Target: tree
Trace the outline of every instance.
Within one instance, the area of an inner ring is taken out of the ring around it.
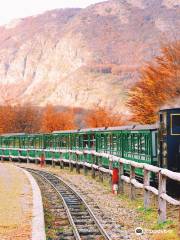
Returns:
[[[40,125],[40,113],[37,108],[34,107],[28,104],[22,106],[20,105],[15,106],[15,117],[14,121],[15,125],[14,127],[16,132],[21,132],[34,133],[39,131]]]
[[[14,123],[15,115],[14,108],[10,105],[3,105],[5,106],[0,106],[0,133],[9,133],[14,131],[15,121]]]
[[[157,118],[157,113],[160,108],[165,104],[172,101],[176,97],[180,96],[180,41],[177,41],[161,48],[162,53],[161,56],[156,57],[152,62],[148,64],[142,69],[140,79],[137,83],[131,90],[129,93],[129,99],[127,104],[130,108],[133,115],[132,118],[133,121],[143,124],[151,124],[156,122]]]
[[[0,106],[0,133],[13,133],[26,132],[30,133],[39,131],[39,122],[40,118],[38,110],[34,107],[28,104],[23,106],[19,105],[13,106],[6,104],[8,105]]]
[[[45,109],[44,110],[43,115],[42,113],[41,129],[42,132],[51,132],[55,130],[55,124],[54,124],[55,122],[54,121],[56,113],[55,108],[51,105],[47,105]]]
[[[47,105],[45,109],[44,110],[42,117],[41,131],[46,132],[52,132],[56,130],[65,130],[74,129],[76,128],[75,121],[75,115],[73,111],[72,110],[68,110],[63,112],[58,112],[55,107],[51,105]]]
[[[58,111],[56,120],[57,124],[57,128],[55,129],[60,130],[68,130],[75,129],[77,127],[75,123],[75,115],[73,110],[68,110],[64,112],[59,112]]]
[[[119,126],[123,124],[123,122],[120,115],[119,114],[115,114],[111,111],[102,107],[98,107],[93,110],[89,111],[90,112],[86,115],[84,120],[86,128],[87,127],[94,127],[92,128],[101,127]]]

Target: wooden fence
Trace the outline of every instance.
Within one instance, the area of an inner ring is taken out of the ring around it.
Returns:
[[[167,202],[171,204],[176,206],[180,206],[180,202],[167,194],[166,189],[166,183],[168,178],[175,181],[180,182],[180,173],[174,172],[155,166],[143,163],[140,163],[132,161],[106,153],[95,152],[94,150],[91,151],[87,150],[81,151],[77,150],[53,149],[18,149],[19,153],[17,157],[10,154],[7,156],[4,154],[0,155],[1,159],[8,158],[12,161],[12,159],[26,159],[28,163],[32,161],[38,162],[41,159],[38,157],[30,157],[28,152],[34,150],[37,154],[40,150],[40,152],[51,152],[51,156],[54,156],[57,151],[60,155],[59,160],[54,157],[45,160],[47,161],[51,161],[53,166],[55,166],[56,162],[60,162],[60,167],[63,168],[65,163],[69,163],[70,170],[73,170],[73,166],[75,166],[78,173],[80,172],[80,166],[82,166],[84,170],[84,174],[87,174],[87,168],[92,170],[91,174],[94,179],[95,175],[95,171],[99,171],[99,179],[103,180],[103,173],[107,174],[112,175],[112,167],[114,162],[119,163],[119,193],[124,193],[124,183],[130,184],[130,196],[132,200],[135,199],[135,189],[138,188],[143,190],[144,194],[144,208],[146,209],[150,207],[150,193],[152,193],[158,197],[158,222],[160,223],[166,221],[166,216],[167,208],[166,206]],[[143,169],[144,172],[143,183],[139,182],[135,177],[135,172],[136,168]],[[150,185],[150,174],[154,172],[157,176],[158,182],[158,189]],[[109,169],[102,167],[100,159],[103,157],[109,159]],[[94,163],[89,163],[85,161],[80,161],[80,155],[84,155],[84,159],[86,159],[87,155],[91,155]],[[124,164],[129,165],[130,169],[130,175],[125,177],[124,172]],[[63,156],[64,153],[69,153],[69,159],[64,159]],[[21,156],[21,151],[27,151],[27,156]],[[75,154],[76,158],[74,161],[70,154]],[[7,150],[7,148],[0,148],[1,152]],[[17,149],[9,148],[9,152]],[[180,220],[180,207],[179,208],[179,222]]]

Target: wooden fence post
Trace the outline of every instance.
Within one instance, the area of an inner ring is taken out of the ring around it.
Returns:
[[[54,168],[55,167],[55,163],[54,158],[55,152],[51,151],[52,161],[52,167]]]
[[[135,189],[134,185],[130,182],[130,196],[131,200],[134,200],[135,198]],[[135,167],[131,165],[130,166],[130,181],[134,179],[135,179]]]
[[[69,171],[71,171],[71,154],[72,153],[68,152],[68,157],[69,161],[68,165],[69,163]]]
[[[150,186],[150,172],[148,170],[144,169],[144,208],[146,209],[150,207],[150,192],[146,189],[145,188],[146,186]]]
[[[43,150],[44,163],[44,167],[45,166],[47,165],[46,156],[46,152],[47,151]],[[41,160],[40,158],[39,162],[39,164]]]
[[[21,150],[18,150],[18,162],[20,163],[21,162],[20,158],[21,154]]]
[[[70,172],[73,172],[73,162],[72,164],[73,157],[73,153],[71,151],[70,156],[70,160],[69,158],[70,162]]]
[[[35,164],[38,164],[38,160],[37,151],[35,149]]]
[[[102,158],[103,157],[99,156],[98,161],[99,170],[98,168],[99,172],[99,179],[102,183],[103,181],[103,172],[100,171],[100,169],[102,166]]]
[[[9,148],[9,161],[12,162],[11,151]]]
[[[109,170],[113,170],[113,163],[112,158],[111,160],[109,156]],[[112,191],[112,176],[110,172],[109,177],[109,182],[110,188]]]
[[[63,157],[63,153],[61,151],[60,154],[60,168],[63,169],[64,167]]]
[[[93,166],[95,163],[95,156],[96,155],[92,154],[92,163],[91,176],[94,180],[95,176],[95,170]]]
[[[87,175],[87,168],[85,164],[87,157],[87,153],[84,153],[84,158],[83,165],[84,175]]]
[[[124,168],[123,163],[120,162],[119,165],[119,178],[118,182],[119,180],[118,185],[118,193],[124,193],[124,183],[122,179],[121,178],[121,177],[124,173]]]
[[[79,175],[80,173],[80,165],[78,164],[79,160],[79,156],[76,152],[76,171]]]
[[[27,164],[31,163],[30,162],[29,155],[29,150],[27,150]]]
[[[159,171],[158,176],[158,222],[161,223],[166,221],[166,200],[164,200],[161,196],[161,194],[166,193],[166,177],[161,174],[161,171]]]
[[[9,161],[12,162],[12,158],[9,151]],[[10,151],[10,150],[9,150]]]
[[[4,154],[4,150],[2,148],[2,154],[1,159],[2,163],[4,160],[4,156],[3,158]]]

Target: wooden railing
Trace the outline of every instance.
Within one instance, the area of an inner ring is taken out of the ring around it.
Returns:
[[[86,150],[82,151],[76,150],[56,149],[58,150],[50,149],[17,149],[9,148],[9,152],[15,150],[19,152],[18,156],[14,156],[9,154],[8,158],[11,160],[14,158],[23,159],[21,158],[27,159],[27,162],[34,161],[37,163],[41,159],[38,157],[30,157],[28,152],[34,150],[37,154],[40,150],[40,152],[50,152],[52,157],[57,151],[60,155],[60,159],[50,158],[45,161],[52,161],[52,165],[55,166],[56,162],[60,162],[61,169],[64,167],[64,163],[68,163],[71,171],[74,165],[76,166],[76,171],[80,173],[80,166],[82,166],[84,170],[84,174],[88,173],[87,172],[87,168],[90,168],[92,171],[92,177],[95,178],[95,170],[99,172],[99,178],[103,181],[103,173],[109,174],[111,176],[113,171],[112,170],[113,163],[118,163],[119,169],[119,193],[124,193],[124,183],[130,184],[130,196],[132,200],[135,199],[135,189],[138,188],[143,190],[144,194],[144,206],[146,209],[150,207],[150,193],[152,193],[158,197],[158,223],[166,221],[166,216],[167,208],[166,206],[167,202],[171,204],[176,206],[180,206],[180,201],[177,200],[168,195],[166,191],[166,183],[168,178],[175,181],[180,182],[180,173],[174,172],[155,166],[144,163],[140,163],[132,161],[106,153],[95,152],[93,149],[92,151]],[[150,173],[155,173],[158,178],[158,189],[150,185]],[[139,182],[135,177],[135,172],[136,168],[143,169],[144,173],[143,179],[143,183]],[[100,159],[103,157],[109,159],[109,169],[102,167]],[[89,163],[85,161],[80,161],[80,155],[84,155],[84,159],[86,159],[87,155],[91,155],[94,163]],[[124,172],[124,165],[129,165],[130,169],[130,175],[125,177]],[[64,159],[63,156],[64,153],[69,153],[69,159]],[[27,156],[21,156],[21,151],[27,151]],[[8,157],[4,154],[0,156],[2,160]],[[3,153],[7,148],[2,148],[0,149]],[[180,220],[180,207],[179,209],[179,222]],[[76,156],[74,161],[72,154]],[[99,164],[95,164],[96,161]]]

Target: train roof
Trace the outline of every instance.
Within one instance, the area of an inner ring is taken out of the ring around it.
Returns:
[[[158,112],[165,111],[170,111],[168,112],[172,111],[176,111],[180,112],[180,108],[163,108]]]
[[[17,136],[26,135],[26,133],[8,133],[6,134],[0,134],[0,136],[5,137]]]
[[[87,128],[74,130],[60,131],[54,131],[53,134],[68,133],[80,133],[89,132],[93,132],[104,131],[102,132],[111,131],[115,131],[128,130],[132,131],[145,130],[156,130],[158,128],[158,124],[155,124],[151,125],[131,125],[125,126],[109,127],[93,128]]]
[[[32,136],[36,136],[44,134],[42,133],[8,133],[6,134],[0,134],[0,137],[6,137],[21,136],[28,136],[26,137]]]
[[[158,124],[155,124],[151,125],[130,125],[126,126],[114,127],[110,127],[106,129],[109,130],[116,130],[114,131],[119,130],[129,130],[133,131],[142,130],[156,130],[158,128]]]
[[[54,134],[65,133],[76,133],[80,131],[80,129],[76,129],[78,130],[67,130],[55,131],[51,132]]]
[[[74,130],[57,131],[53,131],[52,134],[58,134],[79,133],[97,132],[99,131],[103,132],[114,131],[128,130],[131,131],[149,130],[156,130],[158,128],[158,124],[153,124],[155,125],[131,125],[125,126],[109,127],[91,128],[85,128]],[[25,134],[27,133],[9,133],[5,134],[1,134],[0,136],[3,137],[21,136],[34,136],[43,135],[46,133]]]

